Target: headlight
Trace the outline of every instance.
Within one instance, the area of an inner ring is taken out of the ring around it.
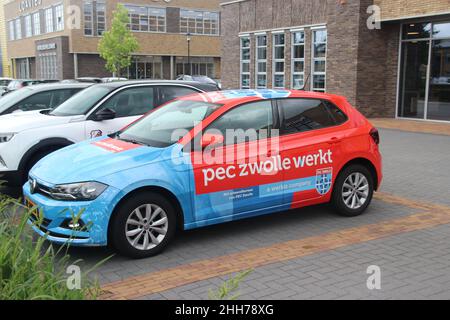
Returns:
[[[86,182],[84,183],[79,183],[63,185],[59,185],[52,188],[49,194],[52,198],[59,200],[80,201],[89,201],[94,200],[98,197],[105,191],[108,186],[98,182]]]
[[[8,142],[12,139],[15,134],[13,133],[4,133],[0,134],[0,143],[3,143]]]

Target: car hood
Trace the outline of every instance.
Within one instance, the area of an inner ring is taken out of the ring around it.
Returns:
[[[59,150],[49,155],[37,163],[30,172],[31,176],[51,185],[73,183],[89,181],[99,181],[103,177],[110,175],[117,172],[149,164],[155,161],[161,161],[163,157],[160,157],[163,152],[168,150],[127,143],[113,139],[103,137],[97,139],[85,141]]]
[[[42,111],[30,111],[26,112],[21,112],[0,116],[0,131],[4,133],[18,133],[22,131],[26,130],[57,125],[68,123],[74,120],[75,117],[59,117],[47,115],[42,113]]]

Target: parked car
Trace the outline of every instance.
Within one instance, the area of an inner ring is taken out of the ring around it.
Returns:
[[[0,96],[2,96],[6,91],[9,84],[13,79],[9,78],[0,77]]]
[[[44,223],[36,224],[36,217],[29,220],[36,232],[54,242],[85,246],[112,245],[119,253],[135,258],[147,257],[161,252],[174,237],[176,228],[191,229],[209,225],[312,205],[331,202],[339,214],[351,217],[362,214],[370,204],[374,191],[379,188],[382,178],[381,160],[378,131],[343,97],[319,93],[279,90],[244,90],[199,94],[181,98],[169,103],[115,134],[74,145],[49,155],[34,167],[23,190],[29,206],[39,208],[36,213]],[[253,129],[261,135],[250,135],[244,140],[226,139],[225,130],[244,130]],[[184,129],[186,134],[179,139],[172,134],[177,129]],[[275,136],[267,135],[267,129],[277,129],[281,133]],[[82,213],[74,221],[73,213]],[[214,158],[204,162],[208,154]],[[260,145],[274,147],[269,149]]]
[[[202,83],[213,84],[217,86],[218,90],[222,90],[221,83],[206,76],[198,75],[192,75],[194,76],[188,75],[179,75],[177,78],[177,80],[184,81],[196,81]]]
[[[113,133],[134,121],[157,106],[161,105],[175,98],[188,94],[215,90],[215,86],[191,82],[163,81],[131,81],[94,85],[69,99],[51,112],[34,111],[17,113],[0,117],[0,179],[7,181],[9,185],[21,185],[26,181],[29,169],[38,161],[49,153],[74,143],[90,138]]]
[[[55,83],[59,81],[57,80],[53,80],[39,79],[41,80],[33,79],[18,79],[16,80],[12,80],[9,84],[6,89],[2,94],[2,96],[3,96],[9,93],[20,89],[29,86],[33,85],[51,83]]]
[[[101,78],[91,77],[82,77],[74,79],[79,82],[96,83],[101,83],[103,82]]]
[[[90,84],[83,84],[78,83],[74,84],[53,84],[37,85],[23,88],[15,91],[0,99],[0,116],[12,113],[48,109],[54,109],[78,92],[90,86]]]
[[[106,77],[101,79],[103,83],[115,82],[122,81],[128,81],[128,79],[127,78],[119,77]]]

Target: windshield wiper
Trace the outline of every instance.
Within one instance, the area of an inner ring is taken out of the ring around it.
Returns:
[[[120,135],[116,135],[116,139],[118,139],[118,140],[134,144],[138,145],[149,146],[149,145],[140,141],[133,139],[131,139],[121,138]]]

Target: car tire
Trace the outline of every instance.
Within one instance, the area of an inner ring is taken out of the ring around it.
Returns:
[[[142,192],[133,195],[118,207],[110,223],[109,233],[108,238],[113,248],[122,255],[136,259],[147,258],[161,253],[167,246],[174,236],[176,229],[176,214],[175,209],[171,203],[163,196],[157,193],[151,192]]]
[[[42,159],[48,155],[58,150],[58,148],[54,148],[50,149],[47,149],[39,151],[31,156],[31,157],[26,163],[23,169],[21,174],[22,178],[20,182],[21,185],[26,184],[24,183],[28,180],[28,176],[31,169]]]
[[[372,201],[374,190],[374,186],[373,177],[370,171],[364,165],[354,164],[343,169],[337,178],[334,185],[331,203],[337,212],[339,214],[346,217],[355,217],[363,214]]]

